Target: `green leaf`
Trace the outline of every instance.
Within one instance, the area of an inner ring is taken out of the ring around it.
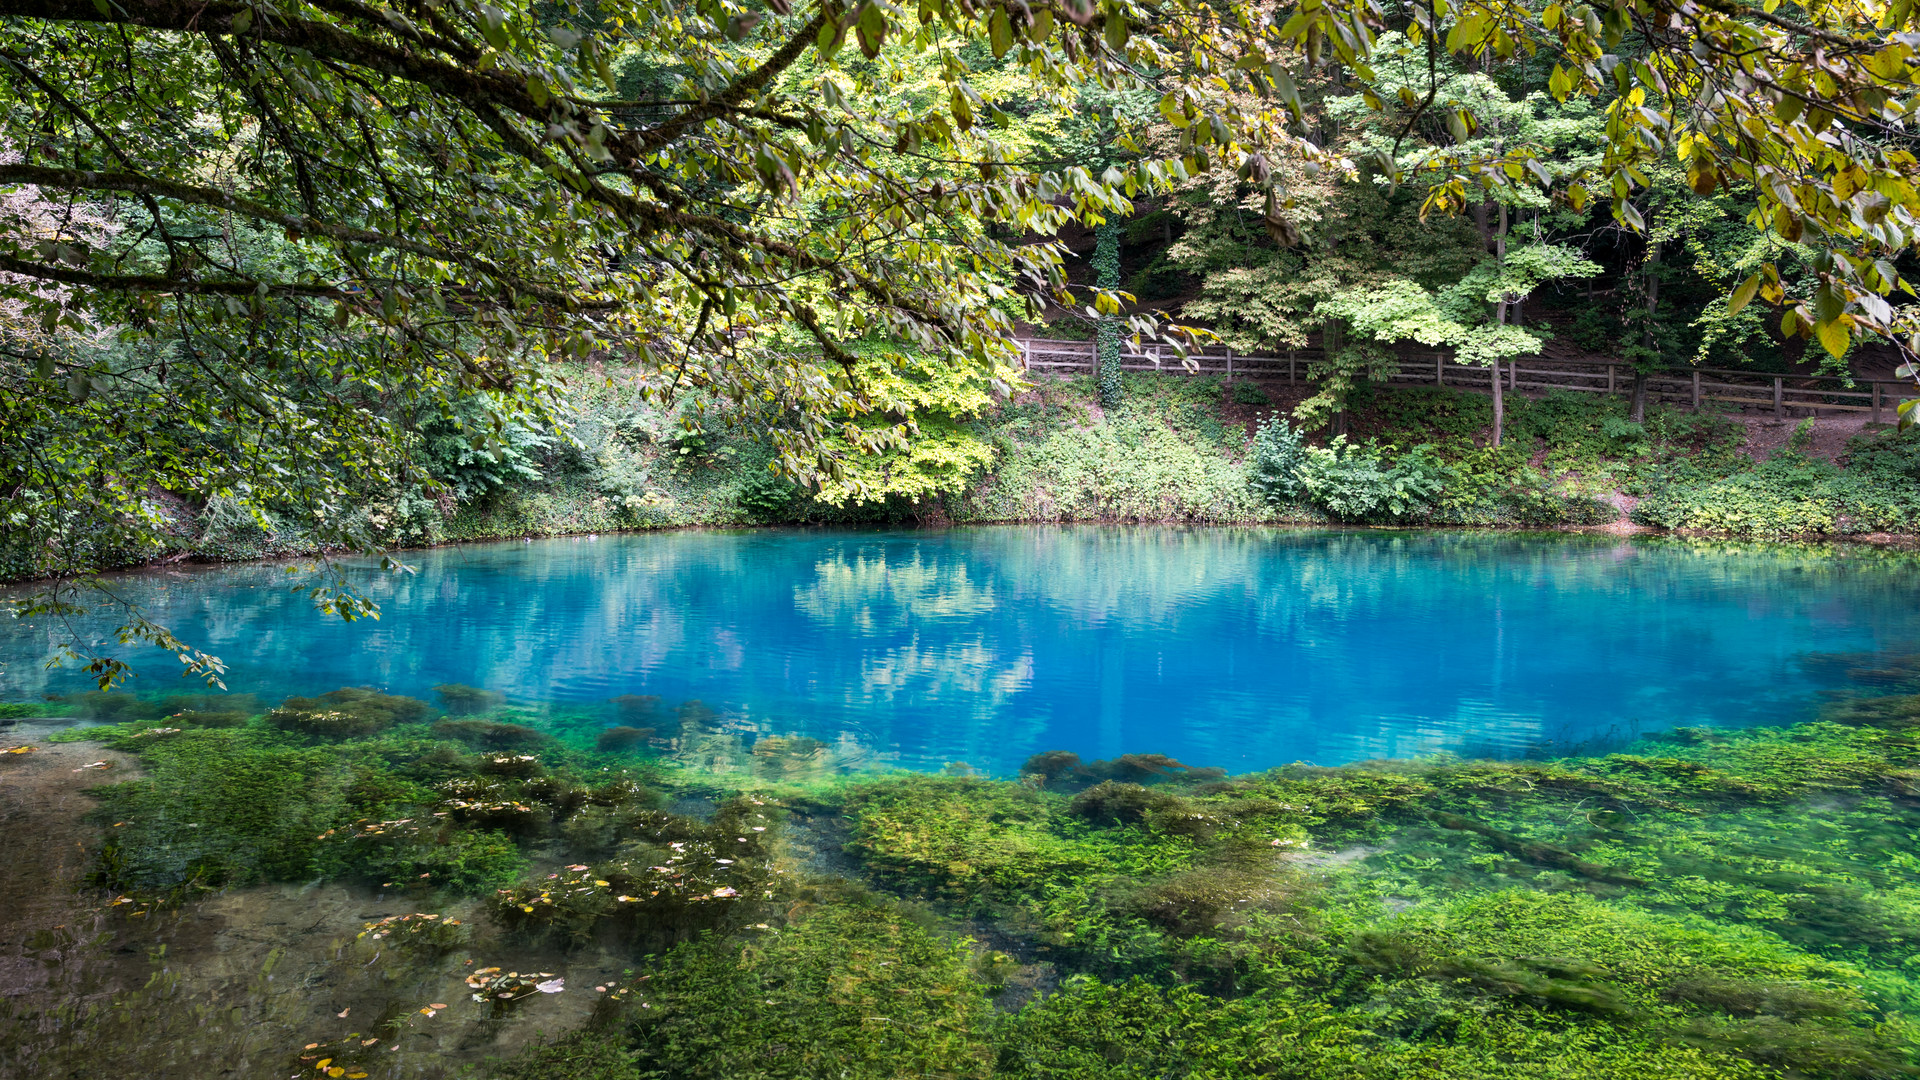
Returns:
[[[1013,32],[1010,18],[1005,7],[995,7],[989,19],[989,37],[992,54],[996,59],[1003,58],[1013,45]]]
[[[1556,63],[1549,77],[1548,84],[1549,91],[1556,100],[1564,102],[1573,89],[1573,79],[1560,64]]]
[[[857,32],[862,52],[870,59],[876,57],[887,33],[888,25],[885,14],[878,3],[870,2],[861,7],[857,22]]]

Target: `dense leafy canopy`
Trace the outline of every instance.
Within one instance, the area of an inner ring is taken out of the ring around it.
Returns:
[[[294,521],[322,546],[376,548],[389,521],[450,481],[421,451],[423,430],[466,433],[455,463],[506,462],[531,431],[564,430],[558,360],[622,364],[657,398],[697,393],[757,425],[783,472],[845,501],[884,496],[901,460],[930,492],[985,460],[950,425],[968,410],[901,411],[886,373],[903,363],[1002,390],[1016,321],[1058,304],[1111,320],[1125,303],[1110,274],[1076,296],[1058,235],[1069,224],[1113,231],[1141,196],[1201,192],[1268,243],[1270,266],[1217,267],[1188,315],[1284,343],[1405,304],[1389,333],[1501,357],[1531,341],[1505,310],[1537,282],[1585,271],[1576,255],[1539,244],[1542,214],[1578,215],[1604,198],[1618,223],[1659,245],[1685,216],[1737,220],[1764,244],[1714,265],[1730,296],[1723,337],[1755,297],[1782,306],[1782,328],[1839,355],[1863,335],[1906,345],[1920,326],[1897,296],[1920,197],[1906,131],[1919,38],[1910,4],[1617,0],[1581,5],[1311,0],[1281,6],[1121,0],[697,3],[243,2],[0,0],[0,438],[0,512],[9,570],[72,579],[162,550],[186,503]],[[1390,275],[1338,241],[1329,205],[1377,206],[1400,189],[1422,192],[1421,219],[1472,212],[1492,259],[1446,257]],[[1382,354],[1329,348],[1327,414]],[[1548,88],[1517,99],[1493,75],[1506,64]],[[349,590],[328,589],[320,603],[347,616],[371,609]],[[1185,255],[1204,263],[1207,223],[1194,220]],[[1136,314],[1129,331],[1193,337]],[[879,341],[889,355],[864,367],[855,343]],[[172,640],[135,619],[127,634]]]

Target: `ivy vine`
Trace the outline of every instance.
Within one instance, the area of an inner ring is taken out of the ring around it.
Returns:
[[[1100,403],[1104,409],[1114,409],[1119,405],[1122,395],[1122,378],[1120,354],[1121,327],[1118,318],[1104,316],[1098,321],[1096,334],[1098,382]],[[1121,224],[1118,219],[1110,217],[1096,228],[1096,246],[1092,262],[1096,275],[1096,285],[1106,289],[1117,289],[1120,285],[1120,246]]]

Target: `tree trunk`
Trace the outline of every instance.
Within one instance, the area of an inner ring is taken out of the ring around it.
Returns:
[[[1336,377],[1331,363],[1335,356],[1344,348],[1344,323],[1336,319],[1328,322],[1322,329],[1322,352],[1324,360],[1329,363],[1329,377]],[[1346,401],[1343,397],[1339,402],[1338,407],[1329,418],[1329,437],[1346,434],[1347,424]]]
[[[1496,357],[1492,364],[1492,380],[1493,424],[1491,446],[1497,448],[1503,444],[1504,412],[1504,393],[1500,360]],[[1496,262],[1504,263],[1507,245],[1506,241],[1509,224],[1509,208],[1502,203],[1498,210],[1498,226],[1493,238],[1493,249]],[[1503,326],[1508,322],[1511,294],[1503,293],[1496,303],[1496,321]]]
[[[1504,401],[1500,361],[1496,358],[1492,364],[1492,385],[1493,423],[1491,445],[1495,448],[1501,447],[1503,441]]]
[[[1651,365],[1657,358],[1657,336],[1655,330],[1659,293],[1658,269],[1662,255],[1662,245],[1658,240],[1650,244],[1646,262],[1647,290],[1646,323],[1643,340],[1647,357],[1635,370],[1630,418],[1634,423],[1643,423],[1645,418],[1646,378],[1645,365]]]

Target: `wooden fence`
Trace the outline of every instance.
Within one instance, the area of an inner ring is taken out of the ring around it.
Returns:
[[[1645,379],[1648,398],[1700,407],[1706,401],[1768,408],[1781,417],[1796,409],[1806,412],[1866,412],[1875,423],[1892,417],[1899,401],[1920,395],[1912,381],[1848,379],[1824,375],[1775,375],[1733,370],[1688,367],[1654,372]],[[1300,381],[1321,351],[1301,348],[1282,356],[1244,354],[1219,346],[1189,352],[1194,367],[1185,367],[1170,346],[1137,347],[1123,341],[1122,370],[1203,374]],[[1634,376],[1630,363],[1612,360],[1559,360],[1535,356],[1503,363],[1498,374],[1508,389],[1564,390],[1621,395],[1630,393]],[[1400,353],[1396,384],[1452,386],[1490,391],[1494,374],[1492,367],[1457,363],[1445,352]],[[1022,362],[1028,372],[1063,374],[1097,370],[1097,349],[1092,341],[1029,339],[1022,341]]]

